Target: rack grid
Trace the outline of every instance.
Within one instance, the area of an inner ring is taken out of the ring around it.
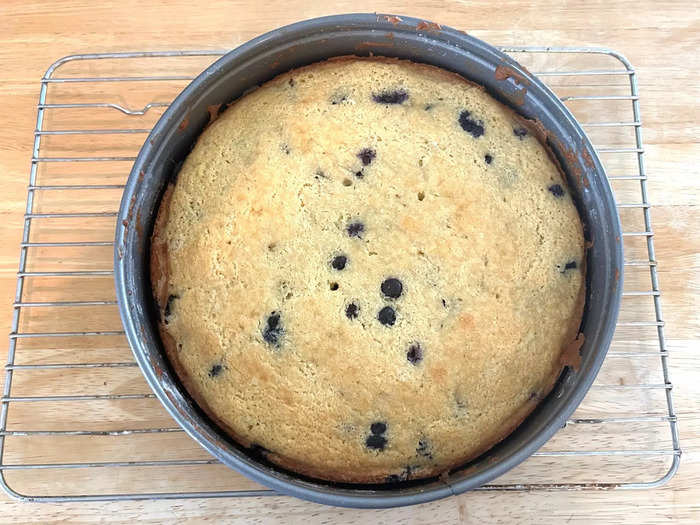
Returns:
[[[121,191],[139,147],[159,116],[181,89],[224,50],[86,54],[63,57],[51,65],[41,80],[39,101],[4,385],[0,405],[0,484],[10,496],[23,500],[48,502],[213,497],[245,497],[277,494],[246,479],[212,459],[172,421],[150,391],[130,353],[118,316],[112,279],[112,239]],[[650,488],[664,484],[677,472],[681,454],[673,402],[648,195],[637,77],[633,66],[619,53],[603,48],[519,47],[501,47],[545,81],[581,122],[601,156],[614,191],[624,230],[625,279],[620,317],[606,362],[587,397],[564,428],[525,463],[480,490],[541,490]]]

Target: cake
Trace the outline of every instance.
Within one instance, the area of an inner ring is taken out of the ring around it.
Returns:
[[[552,389],[577,338],[584,303],[585,255],[582,223],[560,168],[537,136],[536,127],[490,96],[483,88],[440,68],[395,59],[345,57],[314,64],[282,74],[232,103],[203,132],[164,195],[152,237],[151,275],[165,351],[183,385],[202,410],[242,447],[280,467],[312,478],[349,483],[386,483],[437,476],[476,458],[510,434]]]

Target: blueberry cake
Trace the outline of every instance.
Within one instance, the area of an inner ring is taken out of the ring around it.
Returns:
[[[584,297],[584,241],[582,224],[563,176],[531,124],[463,78],[434,67],[393,59],[348,57],[311,65],[279,76],[233,103],[204,131],[163,198],[152,240],[151,272],[165,350],[184,385],[205,412],[243,446],[274,464],[314,478],[351,483],[385,483],[440,475],[476,457],[507,436],[551,390],[577,337]]]

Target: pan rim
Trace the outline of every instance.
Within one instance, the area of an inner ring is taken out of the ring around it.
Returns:
[[[413,33],[421,37],[430,46],[454,46],[471,53],[480,53],[493,61],[511,67],[529,81],[528,93],[534,93],[549,104],[566,126],[575,132],[579,148],[589,154],[593,165],[588,176],[595,176],[606,208],[612,211],[612,234],[622,235],[610,187],[601,164],[589,140],[569,111],[547,87],[509,57],[486,43],[455,30],[410,17],[372,14],[345,14],[306,20],[277,29],[251,40],[222,57],[210,66],[182,91],[156,124],[146,140],[136,160],[126,185],[117,219],[114,262],[116,291],[120,314],[130,346],[147,381],[162,404],[183,429],[215,457],[248,477],[277,491],[320,503],[343,506],[379,508],[422,503],[475,488],[501,475],[523,461],[543,445],[562,426],[584,397],[594,380],[603,361],[614,330],[620,303],[621,285],[612,290],[606,290],[608,311],[602,330],[601,342],[588,369],[564,404],[537,433],[535,438],[529,440],[504,459],[496,462],[474,475],[425,487],[376,490],[338,488],[306,481],[262,466],[232,447],[223,447],[222,441],[214,437],[217,431],[205,422],[186,417],[178,406],[172,383],[163,382],[163,375],[170,373],[158,367],[148,355],[147,344],[142,337],[144,325],[140,317],[147,316],[143,304],[136,304],[128,283],[133,281],[134,262],[124,253],[131,248],[133,229],[120,227],[123,221],[134,221],[132,201],[138,194],[140,173],[147,170],[149,161],[175,131],[192,97],[197,95],[234,63],[242,63],[260,51],[273,49],[275,44],[323,30],[332,35],[332,31],[371,30]],[[622,246],[619,241],[609,257],[622,275]]]

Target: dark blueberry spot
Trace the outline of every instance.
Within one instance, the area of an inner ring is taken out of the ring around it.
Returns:
[[[432,459],[432,449],[428,441],[424,439],[420,439],[418,443],[416,450],[417,454],[420,456]]]
[[[340,285],[336,282],[332,282],[330,285],[330,290],[334,291],[338,290],[339,286]]]
[[[564,269],[560,272],[563,273],[564,273],[569,270],[578,268],[577,267],[577,263],[574,261],[570,261],[565,264]]]
[[[389,306],[384,306],[379,312],[377,318],[382,325],[389,326],[393,326],[396,321],[396,314],[393,308]]]
[[[427,111],[431,110],[434,106],[433,104],[426,104],[424,108],[425,111]]]
[[[344,255],[339,255],[334,257],[331,263],[332,268],[336,269],[337,270],[343,270],[345,267],[347,263],[347,257]]]
[[[319,178],[322,178],[327,179],[328,178],[324,172],[319,167],[315,172],[315,177],[318,181]]]
[[[463,130],[471,134],[474,138],[478,138],[484,134],[484,129],[483,122],[470,118],[470,112],[464,109],[460,114],[459,119],[459,123]]]
[[[172,312],[173,304],[174,300],[179,298],[179,296],[177,295],[169,295],[167,299],[167,300],[164,311],[164,315],[165,319],[164,320],[165,324],[168,324],[168,318],[171,314]]]
[[[486,154],[484,158],[484,159],[487,164],[491,164],[493,160],[493,156],[489,154]]]
[[[208,375],[213,378],[217,376],[222,372],[223,368],[224,367],[220,364],[214,364],[209,371]]]
[[[409,348],[406,355],[408,360],[411,364],[416,365],[423,359],[423,350],[419,343],[413,343]]]
[[[356,155],[361,160],[363,165],[366,166],[370,164],[374,160],[376,156],[376,151],[371,148],[365,148]]]
[[[444,308],[447,308],[447,304],[445,299],[441,299],[442,304]]]
[[[561,185],[557,184],[554,184],[550,186],[549,185],[548,190],[556,197],[560,197],[564,196],[565,192]]]
[[[265,341],[273,345],[279,345],[279,341],[282,335],[281,315],[277,312],[272,312],[268,317],[266,321],[266,325],[263,330],[263,337]]]
[[[349,304],[348,304],[345,310],[345,314],[349,319],[353,319],[358,317],[359,313],[359,308],[356,304],[352,303],[351,303]]]
[[[516,136],[521,140],[525,139],[523,138],[528,135],[528,131],[527,128],[523,127],[513,128],[514,135]]]
[[[267,322],[267,328],[270,330],[276,330],[279,328],[280,320],[280,314],[276,312],[272,312],[270,316],[268,317]]]
[[[290,149],[288,145],[289,144],[284,143],[280,145],[280,149],[287,155],[289,155],[291,150]]]
[[[371,434],[371,435],[367,437],[365,443],[367,448],[378,450],[383,450],[387,442],[387,440],[384,436],[375,434]]]
[[[408,93],[402,89],[391,91],[383,91],[377,94],[374,94],[372,97],[375,102],[383,104],[402,104],[408,97]]]
[[[538,397],[538,393],[534,391],[532,392],[531,392],[529,396],[529,400],[533,400],[537,398]]]
[[[390,298],[397,299],[402,293],[403,288],[401,282],[399,279],[391,277],[392,278],[388,278],[381,283],[381,290],[384,295]]]
[[[365,228],[364,224],[360,222],[355,222],[348,225],[346,229],[349,236],[352,237],[361,237],[362,233],[364,232]]]
[[[411,476],[412,472],[415,467],[408,465],[398,474],[392,474],[386,477],[385,480],[386,483],[396,483],[408,480]]]
[[[355,172],[355,176],[358,178],[363,178],[364,176],[364,174],[362,170],[358,170],[360,171]]]
[[[294,87],[295,83],[294,79],[292,78],[290,78],[288,82],[288,84],[290,87]]]
[[[341,104],[347,100],[347,95],[342,93],[336,93],[331,96],[330,101],[331,105],[336,105]]]
[[[376,422],[371,424],[370,429],[371,433],[375,435],[380,435],[385,433],[387,428],[387,426],[385,422]]]

